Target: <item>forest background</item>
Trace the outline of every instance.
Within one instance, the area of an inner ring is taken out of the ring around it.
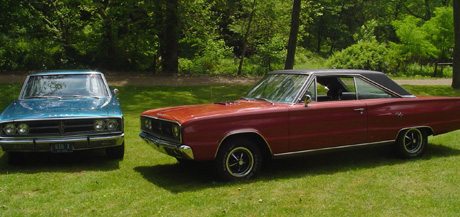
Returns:
[[[20,71],[87,68],[100,70],[194,74],[261,75],[271,70],[283,69],[286,58],[293,4],[293,0],[143,0],[3,0],[0,8],[0,71]],[[302,0],[300,12],[300,22],[294,68],[348,68],[378,70],[398,76],[433,76],[435,63],[452,62],[454,42],[453,2],[449,0],[348,0],[322,0],[308,1]],[[447,66],[441,76],[452,77],[452,68]]]

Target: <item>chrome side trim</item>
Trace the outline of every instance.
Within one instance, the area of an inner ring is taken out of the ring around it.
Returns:
[[[291,155],[298,155],[311,153],[324,151],[339,150],[349,148],[358,147],[362,147],[375,145],[382,144],[388,144],[393,143],[396,141],[394,140],[386,140],[388,141],[383,141],[368,143],[356,144],[340,146],[335,147],[321,148],[317,149],[305,150],[300,151],[290,152],[275,154],[274,157],[276,158],[280,158],[287,157]]]
[[[233,131],[226,135],[219,143],[214,156],[215,159],[221,146],[223,142],[224,141],[230,136],[241,134],[251,133],[254,134],[258,135],[259,137],[263,139],[266,145],[269,150],[270,153],[273,157],[273,153],[269,144],[265,138],[258,132],[254,130],[235,130],[237,131]]]

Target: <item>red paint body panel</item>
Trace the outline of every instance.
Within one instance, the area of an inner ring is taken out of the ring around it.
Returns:
[[[366,139],[367,123],[366,119],[365,104],[359,100],[352,100],[348,101],[343,101],[312,103],[307,107],[301,104],[293,106],[290,113],[290,136],[291,146],[290,151],[299,151],[303,150],[324,148],[336,146],[365,143]],[[359,110],[354,109],[364,109],[362,115]]]
[[[262,136],[268,144],[273,155],[284,153],[339,146],[395,140],[400,129],[422,126],[432,127],[435,135],[455,130],[460,128],[460,98],[436,97],[424,97],[422,98],[396,98],[319,102],[312,102],[306,107],[302,104],[295,105],[271,103],[262,101],[252,101],[240,100],[233,104],[213,104],[173,107],[146,111],[141,114],[169,120],[176,121],[182,125],[182,143],[192,148],[196,160],[213,160],[220,144],[227,136],[237,133],[256,133]]]

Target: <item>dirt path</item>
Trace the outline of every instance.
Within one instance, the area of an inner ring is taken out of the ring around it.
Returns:
[[[194,76],[186,75],[162,75],[134,74],[128,73],[124,74],[120,73],[105,73],[106,78],[110,86],[124,86],[128,85],[137,86],[209,86],[232,85],[254,85],[262,77],[251,77],[241,76],[237,77],[233,76],[227,76],[193,75]],[[404,85],[451,85],[452,79],[446,79],[396,79],[397,84]],[[23,83],[26,76],[26,74],[0,74],[0,83],[8,83],[10,82]]]

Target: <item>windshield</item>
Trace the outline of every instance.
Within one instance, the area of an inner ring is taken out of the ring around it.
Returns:
[[[262,100],[270,102],[287,103],[291,103],[297,95],[308,77],[307,75],[280,74],[272,74],[265,77],[251,90],[242,98],[253,100]]]
[[[108,92],[101,75],[97,74],[68,74],[62,75],[44,75],[30,76],[23,90],[21,99],[42,98],[47,98],[76,97],[104,97],[108,96]]]

